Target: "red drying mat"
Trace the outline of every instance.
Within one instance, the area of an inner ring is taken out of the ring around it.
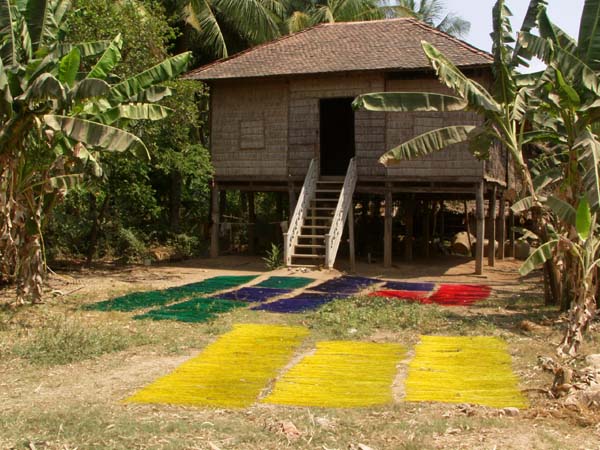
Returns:
[[[480,285],[452,285],[442,284],[436,292],[425,300],[425,303],[436,303],[442,305],[450,305],[467,306],[479,301],[485,300],[490,296],[491,290],[490,286]]]
[[[380,290],[370,294],[369,296],[376,297],[393,298],[405,300],[419,301],[424,303],[427,302],[427,297],[429,294],[429,292],[423,291],[416,291],[394,290]]]

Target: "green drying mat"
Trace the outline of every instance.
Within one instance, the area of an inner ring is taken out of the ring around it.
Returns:
[[[258,284],[254,287],[270,288],[291,289],[296,289],[303,288],[316,280],[311,278],[299,277],[293,277],[273,276]]]
[[[156,306],[160,306],[185,299],[194,296],[212,294],[219,291],[228,290],[249,282],[256,278],[256,276],[218,276],[200,282],[173,287],[167,289],[143,292],[136,292],[112,299],[86,306],[85,309],[103,311],[118,311],[127,312]]]
[[[244,303],[236,301],[208,298],[195,298],[191,300],[147,312],[147,313],[135,316],[134,319],[139,320],[143,319],[162,320],[171,320],[190,323],[199,323],[206,322],[216,317],[221,313],[225,313],[238,308],[247,306]]]

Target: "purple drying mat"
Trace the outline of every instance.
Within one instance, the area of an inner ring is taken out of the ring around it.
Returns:
[[[343,276],[325,282],[315,287],[311,288],[311,291],[322,292],[334,294],[336,293],[345,294],[355,294],[368,287],[373,284],[380,283],[381,280],[363,277],[349,276]]]
[[[285,289],[267,288],[248,287],[218,295],[211,298],[213,298],[250,302],[254,303],[263,302],[269,299],[290,293],[292,290]]]
[[[384,289],[388,290],[409,291],[426,291],[431,292],[435,287],[435,283],[425,283],[403,282],[397,282],[391,281],[384,284]]]
[[[310,293],[303,293],[293,297],[279,300],[275,302],[261,305],[251,308],[254,310],[260,310],[281,313],[297,313],[317,309],[321,306],[334,300],[341,297],[338,295]]]

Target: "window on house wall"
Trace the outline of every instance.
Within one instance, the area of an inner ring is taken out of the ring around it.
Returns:
[[[265,141],[264,120],[258,119],[259,120],[240,121],[240,149],[245,150],[252,150],[263,149],[265,146]]]

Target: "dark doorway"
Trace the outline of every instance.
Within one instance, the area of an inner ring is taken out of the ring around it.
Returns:
[[[330,176],[345,176],[350,159],[354,157],[355,153],[355,141],[354,112],[352,108],[352,98],[336,98],[332,99],[320,99],[320,153],[321,175]]]

